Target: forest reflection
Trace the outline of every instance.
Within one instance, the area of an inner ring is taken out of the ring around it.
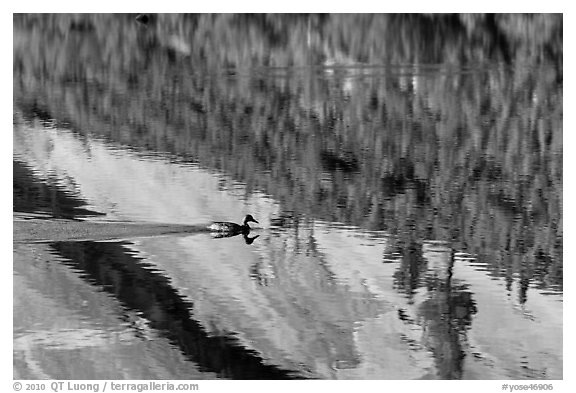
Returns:
[[[562,15],[159,15],[137,20],[134,15],[14,15],[14,107],[26,118],[62,123],[81,134],[88,133],[147,152],[159,152],[229,174],[252,190],[260,190],[274,197],[292,217],[309,217],[394,234],[402,264],[396,280],[409,293],[422,283],[425,267],[421,239],[442,239],[477,256],[497,276],[511,277],[516,274],[542,288],[552,285],[562,290]]]

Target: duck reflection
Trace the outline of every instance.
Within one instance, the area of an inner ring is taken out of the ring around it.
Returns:
[[[211,234],[214,239],[225,238],[234,237],[239,235],[243,235],[242,236],[244,240],[247,245],[251,245],[260,235],[258,235],[250,237],[249,234],[245,233],[233,233],[222,232],[218,233],[211,233]]]

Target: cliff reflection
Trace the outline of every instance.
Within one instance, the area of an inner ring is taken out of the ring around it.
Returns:
[[[62,242],[50,246],[66,259],[66,263],[78,271],[86,280],[112,294],[129,310],[137,312],[149,326],[167,337],[192,361],[196,363],[201,371],[215,372],[224,378],[245,379],[288,379],[298,377],[295,373],[265,364],[257,354],[250,350],[244,348],[231,336],[211,336],[192,316],[194,305],[182,298],[169,284],[169,280],[158,272],[150,269],[140,263],[137,257],[132,255],[124,248],[122,243]]]

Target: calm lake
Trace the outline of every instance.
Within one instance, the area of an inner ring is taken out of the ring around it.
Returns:
[[[301,15],[33,15],[14,14],[13,204],[15,229],[100,223],[105,232],[118,223],[150,227],[171,224],[202,228],[217,220],[240,223],[247,213],[259,221],[247,236],[219,237],[209,232],[92,234],[73,239],[55,230],[40,239],[37,232],[22,229],[29,239],[13,242],[13,376],[19,379],[563,379],[562,135],[563,131],[562,15],[531,16]]]

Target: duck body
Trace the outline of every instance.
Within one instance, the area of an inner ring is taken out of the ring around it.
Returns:
[[[259,223],[250,215],[246,215],[243,221],[242,225],[230,222],[215,222],[208,226],[208,230],[215,232],[233,233],[237,234],[242,233],[249,233],[251,229],[247,222],[252,222]]]
[[[222,232],[243,232],[245,229],[246,231],[245,226],[230,222],[214,222],[207,228],[211,230],[211,231]],[[247,228],[249,231],[250,227]]]

